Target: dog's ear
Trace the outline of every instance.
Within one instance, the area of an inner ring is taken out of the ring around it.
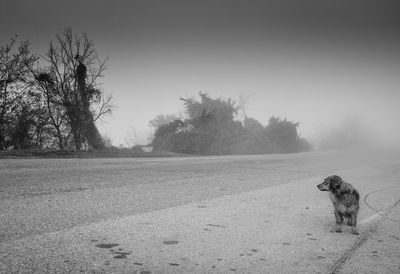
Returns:
[[[329,187],[331,191],[336,191],[340,189],[342,180],[339,176],[335,175],[334,175],[329,178]]]

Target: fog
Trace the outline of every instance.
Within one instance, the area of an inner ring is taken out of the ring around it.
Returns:
[[[363,136],[363,145],[399,146],[400,126],[397,120],[400,115],[400,51],[400,15],[398,1],[321,1],[317,0],[297,1],[292,0],[256,1],[120,1],[113,3],[106,1],[61,1],[43,0],[39,1],[5,0],[0,2],[0,40],[1,44],[17,33],[21,39],[31,39],[33,51],[44,54],[50,41],[66,27],[71,26],[76,32],[86,32],[95,45],[100,56],[109,57],[102,87],[105,92],[113,95],[116,108],[113,115],[98,125],[102,133],[110,137],[115,145],[129,145],[148,141],[148,122],[159,114],[179,114],[182,110],[181,97],[194,96],[200,91],[207,92],[213,97],[231,98],[237,101],[242,93],[249,96],[246,105],[248,115],[266,125],[271,116],[285,117],[289,120],[300,122],[299,131],[301,135],[314,143],[319,143],[327,136],[355,124],[359,125],[358,134]]]

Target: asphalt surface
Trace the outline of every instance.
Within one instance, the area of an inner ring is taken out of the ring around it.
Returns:
[[[285,155],[239,156],[150,159],[0,159],[0,272],[36,272],[141,273],[179,273],[196,272],[283,273],[352,273],[369,262],[367,253],[375,260],[382,260],[380,273],[392,273],[400,267],[396,261],[400,244],[398,208],[400,172],[400,155],[394,152],[368,151],[344,151],[340,152],[321,152]],[[358,238],[345,230],[342,234],[333,233],[333,216],[329,198],[314,187],[325,177],[332,174],[338,174],[358,188],[363,198],[359,219],[361,234]],[[374,236],[379,246],[373,243]]]

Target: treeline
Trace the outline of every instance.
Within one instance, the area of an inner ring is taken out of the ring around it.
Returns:
[[[56,40],[50,41],[48,51],[43,57],[31,52],[29,41],[23,41],[18,45],[15,37],[8,43],[0,47],[0,150],[11,149],[41,149],[45,148],[62,149],[73,149],[80,150],[86,148],[100,149],[104,147],[104,143],[94,122],[112,111],[112,98],[105,96],[99,85],[99,80],[103,75],[106,62],[98,57],[93,42],[88,39],[86,34],[73,33],[69,27],[63,33],[56,35]]]
[[[200,99],[190,98],[180,98],[183,102],[185,110],[185,118],[180,118],[160,115],[158,118],[150,122],[156,129],[152,143],[154,151],[167,151],[181,153],[207,155],[242,154],[290,153],[293,152],[310,151],[311,147],[309,143],[298,135],[297,128],[299,124],[283,119],[276,117],[270,117],[268,126],[264,126],[259,122],[253,118],[245,117],[242,122],[235,119],[237,115],[239,108],[232,99],[225,100],[221,98],[214,99],[205,93],[199,93]]]

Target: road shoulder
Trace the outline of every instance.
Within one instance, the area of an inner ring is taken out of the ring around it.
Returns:
[[[393,207],[389,208],[387,212],[382,212],[380,218],[371,227],[370,231],[366,231],[365,239],[350,256],[342,266],[338,267],[334,273],[400,273],[400,201],[396,202]]]
[[[346,228],[342,234],[333,233],[333,218],[329,199],[315,187],[321,178],[310,178],[264,189],[233,195],[220,197],[215,199],[113,220],[23,239],[1,244],[1,271],[6,272],[25,271],[36,272],[66,272],[123,273],[136,271],[140,273],[235,272],[262,273],[266,271],[284,273],[326,273],[345,251],[349,249],[357,238]],[[368,224],[359,226],[361,231],[368,229]]]

